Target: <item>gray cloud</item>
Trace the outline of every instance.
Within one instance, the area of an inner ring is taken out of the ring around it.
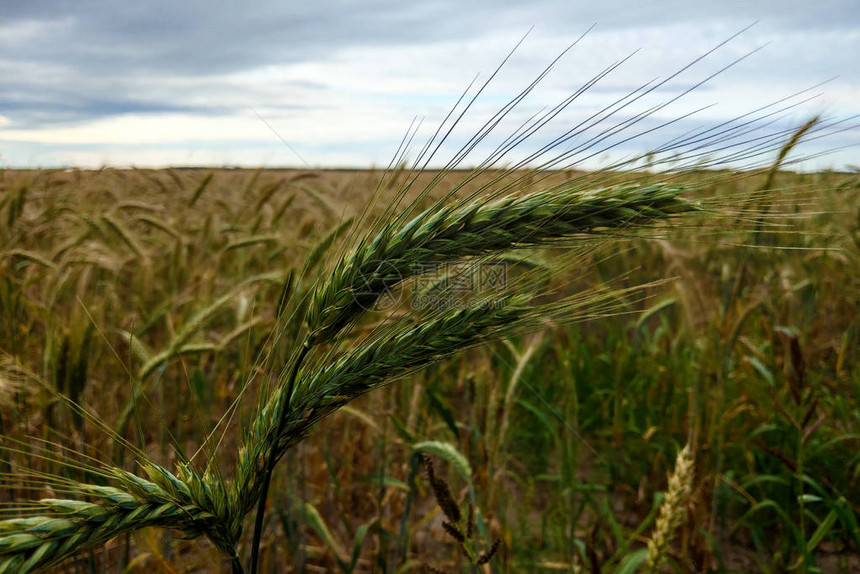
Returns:
[[[483,0],[464,3],[449,0],[421,3],[386,1],[323,0],[314,2],[209,2],[201,0],[182,2],[159,0],[142,3],[118,3],[107,0],[85,0],[78,2],[54,1],[17,3],[0,10],[6,28],[41,22],[51,37],[28,38],[17,57],[33,62],[63,63],[90,70],[106,65],[128,72],[170,72],[195,75],[211,75],[264,64],[302,61],[356,45],[379,45],[428,43],[467,37],[490,27],[523,30],[535,25],[543,33],[549,30],[573,36],[594,22],[600,30],[684,23],[692,25],[725,22],[735,28],[760,19],[770,31],[858,29],[860,22],[855,0],[831,0],[820,2],[774,0],[713,2],[667,1],[655,6],[633,1],[597,2],[546,0],[526,3]]]
[[[533,38],[547,36],[572,40],[595,22],[595,35],[625,39],[624,49],[637,48],[635,35],[644,30],[665,29],[668,35],[699,29],[710,46],[757,19],[762,22],[744,35],[742,52],[768,40],[791,39],[757,55],[753,75],[726,75],[730,82],[791,85],[802,68],[807,85],[838,74],[854,90],[860,82],[860,69],[854,55],[860,51],[860,21],[855,0],[798,1],[784,0],[701,2],[671,0],[652,7],[634,0],[598,1],[540,0],[532,2],[481,0],[466,3],[453,0],[429,2],[322,0],[312,2],[164,1],[118,3],[107,0],[49,0],[37,2],[4,2],[0,9],[0,113],[17,129],[73,124],[128,114],[184,113],[202,115],[230,114],[257,104],[264,93],[271,108],[283,111],[326,106],[319,94],[344,90],[339,78],[291,79],[289,85],[244,87],[229,76],[273,66],[321,62],[365,48],[398,48],[464,42],[502,31],[514,39],[534,26]],[[537,73],[541,64],[534,51],[526,51],[513,66],[521,66],[523,80]],[[685,38],[666,38],[662,50],[681,53],[678,62],[689,60]],[[616,85],[598,86],[594,93],[623,91],[626,72],[619,72]],[[417,76],[429,63],[419,60],[413,64]],[[493,54],[497,62],[505,54]]]

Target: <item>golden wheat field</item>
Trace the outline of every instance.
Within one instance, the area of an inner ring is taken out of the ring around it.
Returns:
[[[242,572],[250,561],[258,572],[860,572],[860,174],[697,170],[671,176],[637,172],[368,170],[110,169],[97,170],[0,170],[0,499],[0,572]]]

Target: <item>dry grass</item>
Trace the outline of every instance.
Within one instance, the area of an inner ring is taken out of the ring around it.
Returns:
[[[0,572],[27,572],[63,564],[178,570],[211,544],[221,552],[203,568],[235,572],[337,567],[342,571],[407,571],[454,544],[458,553],[441,567],[518,571],[560,563],[602,571],[662,568],[730,570],[723,545],[740,543],[764,569],[813,571],[823,548],[835,548],[852,568],[860,539],[857,524],[857,422],[851,397],[859,397],[857,276],[859,212],[856,175],[793,175],[778,170],[801,137],[834,127],[820,120],[728,145],[732,159],[768,156],[769,170],[709,171],[720,159],[696,159],[725,144],[725,132],[706,129],[658,151],[649,172],[628,169],[642,158],[592,174],[550,169],[569,164],[568,142],[609,118],[540,148],[541,170],[487,169],[555,117],[555,109],[528,121],[477,170],[354,172],[200,170],[0,171],[0,348],[0,379],[4,515],[0,518]],[[662,507],[649,503],[662,484],[668,454],[679,437],[685,437]],[[504,263],[506,282],[462,285],[473,269]],[[447,461],[457,478],[429,466],[429,491],[419,478],[427,451]],[[439,511],[427,496],[431,491],[445,516],[440,537],[423,532]],[[782,545],[775,553],[760,547],[765,533]],[[491,120],[470,141],[481,142],[497,125]],[[669,171],[661,155],[681,151]],[[683,527],[682,545],[672,545],[673,534]],[[737,132],[769,118],[763,112]]]

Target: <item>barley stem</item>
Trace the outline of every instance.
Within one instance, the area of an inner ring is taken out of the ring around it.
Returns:
[[[251,574],[256,574],[257,570],[258,558],[265,513],[265,507],[272,473],[281,455],[273,448],[266,457],[265,468],[261,483],[259,499],[257,505],[251,550],[250,565],[249,570]],[[297,375],[301,365],[311,348],[307,341],[301,347],[301,351],[294,362],[286,386],[286,392],[285,413],[290,407],[290,402],[293,392]],[[282,412],[278,418],[278,424],[276,432],[276,436],[281,434],[287,419]]]

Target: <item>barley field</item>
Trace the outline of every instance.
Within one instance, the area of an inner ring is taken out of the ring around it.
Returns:
[[[856,572],[860,567],[860,410],[860,174],[695,170],[667,177],[645,171],[600,174],[527,170],[419,171],[400,169],[356,171],[198,169],[0,170],[0,412],[3,516],[0,522],[0,572],[242,572],[339,572]]]

